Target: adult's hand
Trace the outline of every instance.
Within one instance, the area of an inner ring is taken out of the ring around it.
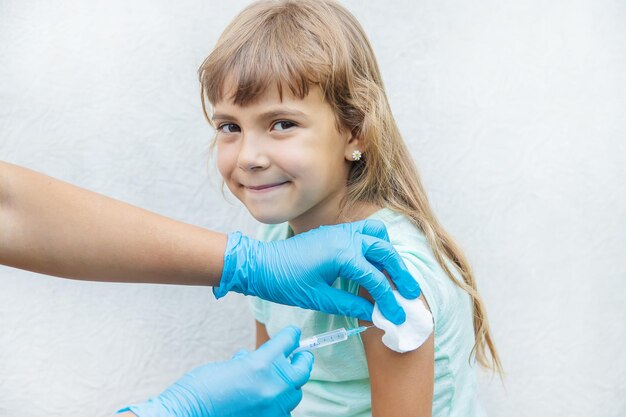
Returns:
[[[144,403],[131,406],[118,412],[131,411],[139,417],[246,417],[287,417],[302,399],[301,386],[309,379],[313,363],[313,355],[309,352],[299,352],[290,357],[291,353],[298,347],[301,330],[288,326],[254,352],[240,351],[230,361],[206,364],[188,373],[158,396]]]
[[[406,316],[393,295],[391,287],[381,270],[386,270],[400,294],[412,300],[420,295],[420,287],[410,274],[401,258],[389,242],[389,238],[384,224],[376,220],[365,220],[359,222],[320,227],[284,240],[267,242],[261,242],[247,237],[238,232],[229,234],[220,286],[213,289],[215,295],[218,299],[230,291],[253,295],[271,301],[329,313],[357,317],[371,322],[372,304],[364,298],[330,287],[338,276],[351,279],[366,289],[377,303],[381,311],[388,319],[397,324],[404,322]]]

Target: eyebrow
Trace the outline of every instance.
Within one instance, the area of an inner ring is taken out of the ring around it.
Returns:
[[[287,116],[306,117],[307,115],[303,112],[293,109],[276,109],[260,114],[256,119],[263,120],[271,119],[283,116]],[[237,118],[230,115],[223,113],[215,113],[212,117],[212,121],[219,120],[232,120]]]

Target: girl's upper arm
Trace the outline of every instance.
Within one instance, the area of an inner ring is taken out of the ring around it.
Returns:
[[[431,416],[434,384],[434,338],[433,334],[416,350],[404,353],[398,353],[386,347],[382,341],[383,331],[374,327],[361,335],[365,350],[369,371],[371,387],[372,417],[400,417],[413,416],[418,417]],[[362,288],[359,295],[372,300],[371,296]],[[370,322],[360,321],[360,325],[372,325]],[[426,305],[424,298],[419,296]]]
[[[256,348],[258,349],[263,343],[267,342],[270,338],[266,328],[264,324],[260,322],[255,320],[256,332]]]

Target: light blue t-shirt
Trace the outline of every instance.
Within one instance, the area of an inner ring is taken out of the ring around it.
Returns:
[[[382,220],[387,228],[391,243],[402,257],[409,270],[420,286],[434,318],[434,345],[435,351],[433,417],[478,417],[484,415],[478,401],[474,359],[469,359],[474,343],[471,300],[467,293],[454,284],[438,264],[422,232],[404,216],[387,209],[383,209],[368,218]],[[362,417],[371,416],[371,402],[369,377],[364,348],[360,336],[354,336],[347,341],[314,351],[315,359],[313,370],[309,382],[303,386],[303,400],[291,414],[295,417]],[[358,319],[333,315],[272,303],[253,297],[250,304],[256,320],[264,324],[271,337],[287,325],[295,325],[302,328],[302,338],[343,327],[348,328],[358,327]],[[265,241],[286,239],[290,231],[287,223],[262,226],[258,238]],[[358,284],[339,277],[332,286],[354,294],[358,293]]]

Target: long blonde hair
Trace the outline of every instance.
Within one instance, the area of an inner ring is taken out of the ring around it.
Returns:
[[[264,0],[248,5],[226,28],[213,51],[205,60],[199,70],[203,111],[207,120],[211,123],[207,108],[225,98],[225,84],[237,86],[229,99],[239,105],[251,103],[271,86],[276,86],[282,99],[283,88],[288,88],[294,96],[304,98],[312,86],[319,86],[335,113],[338,127],[349,130],[363,141],[366,151],[360,161],[353,164],[348,180],[346,197],[342,205],[343,214],[355,203],[366,202],[404,214],[424,233],[438,262],[452,281],[470,295],[473,305],[473,321],[476,344],[473,351],[479,363],[500,373],[502,368],[489,328],[485,308],[477,290],[473,272],[463,252],[438,222],[432,210],[414,164],[393,117],[386,95],[377,62],[367,37],[355,16],[333,0]],[[456,278],[450,267],[456,269],[462,280]]]

